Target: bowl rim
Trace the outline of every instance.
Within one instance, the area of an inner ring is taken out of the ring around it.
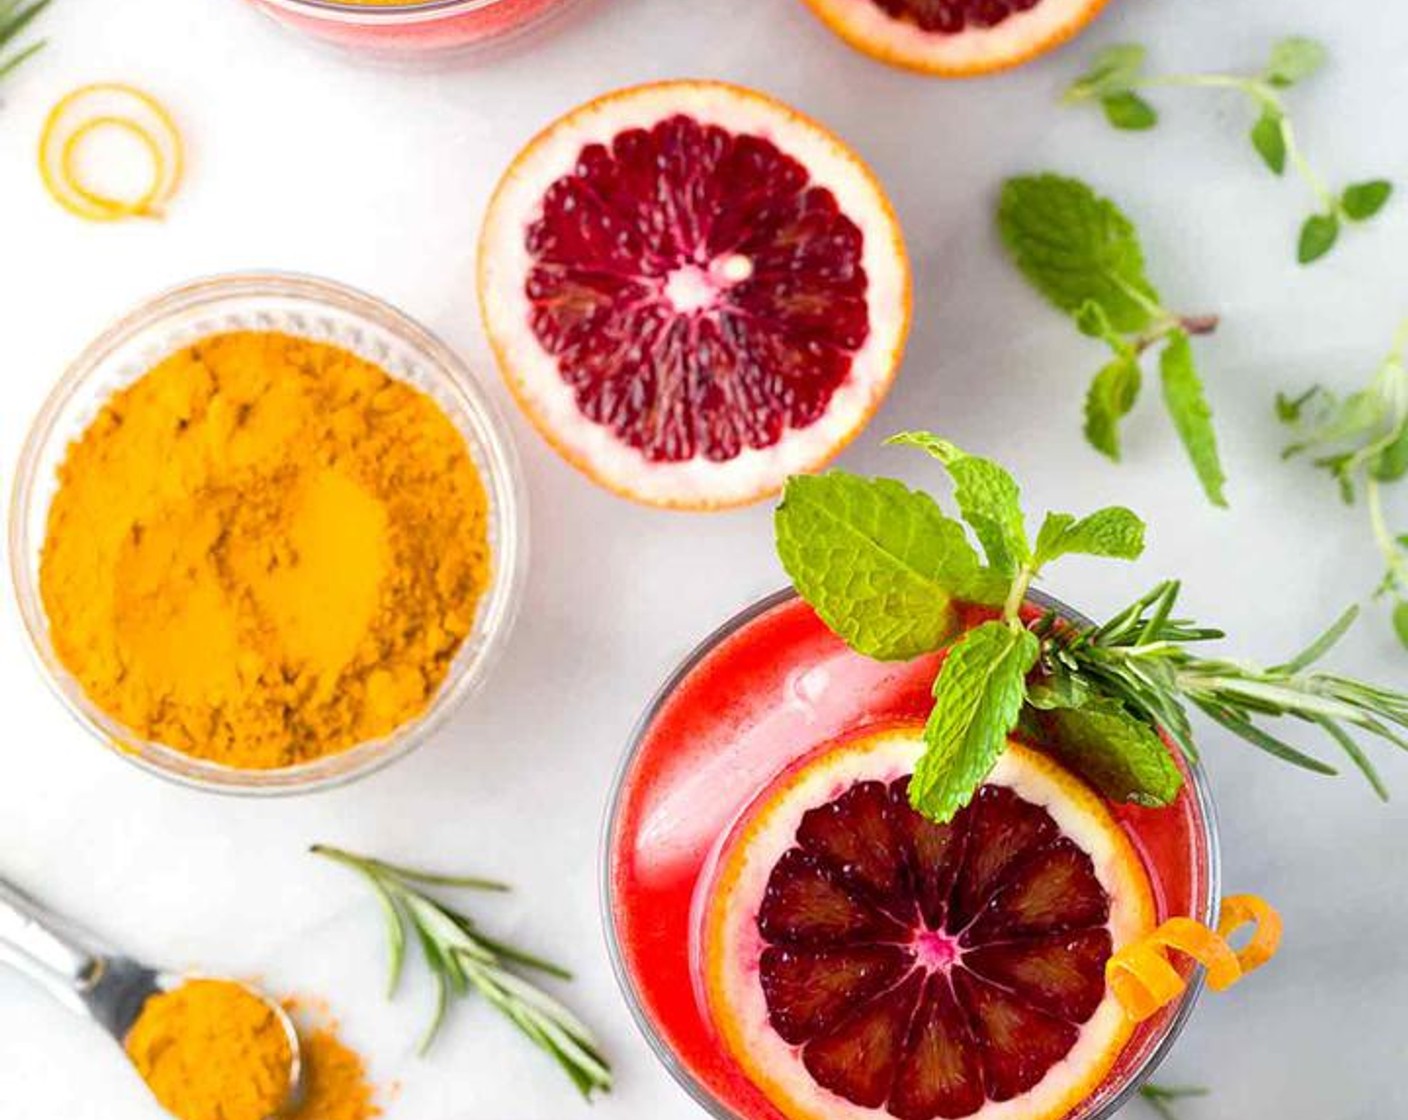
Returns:
[[[752,602],[719,625],[693,647],[652,696],[635,725],[614,774],[599,833],[598,888],[602,929],[614,978],[637,1029],[659,1061],[691,1099],[716,1120],[749,1120],[724,1105],[682,1062],[651,1021],[625,959],[614,903],[612,860],[626,780],[650,727],[679,686],[720,644],[769,611],[801,596],[790,586]],[[1142,1061],[1098,1111],[1082,1120],[1107,1120],[1129,1103],[1165,1060],[1185,1028],[1205,988],[1204,969],[1196,967],[1177,1008]],[[1187,760],[1192,790],[1204,823],[1203,836],[1207,851],[1208,871],[1202,922],[1214,925],[1222,896],[1220,829],[1209,780],[1200,760]],[[1092,624],[1086,616],[1049,595],[1032,588],[1026,600],[1081,625]]]
[[[529,550],[528,494],[519,457],[500,409],[465,361],[445,342],[396,305],[353,286],[297,271],[262,270],[208,274],[164,289],[143,300],[101,332],[71,361],[45,398],[26,431],[9,491],[7,535],[11,588],[27,638],[26,646],[46,685],[72,717],[111,752],[141,770],[186,788],[233,797],[286,797],[321,792],[365,778],[407,755],[432,735],[483,682],[502,653],[521,607]],[[90,702],[62,686],[50,658],[55,659],[37,579],[32,577],[30,521],[43,451],[54,437],[56,419],[113,350],[177,314],[239,296],[293,299],[338,311],[394,335],[436,369],[438,383],[483,430],[474,434],[486,462],[475,461],[500,523],[490,586],[478,605],[475,625],[481,645],[470,658],[454,661],[426,708],[387,735],[296,766],[258,770],[224,766],[136,736]]]

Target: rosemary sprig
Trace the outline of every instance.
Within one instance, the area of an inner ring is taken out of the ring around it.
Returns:
[[[8,76],[45,47],[48,40],[40,40],[17,49],[10,49],[17,38],[50,4],[52,0],[33,0],[29,3],[19,0],[0,0],[0,81]]]
[[[1070,629],[1049,618],[1039,625],[1045,671],[1066,686],[1098,693],[1120,702],[1128,711],[1154,727],[1163,728],[1190,758],[1197,758],[1188,711],[1190,704],[1227,730],[1274,757],[1319,774],[1334,775],[1338,770],[1267,731],[1261,724],[1268,719],[1292,718],[1316,727],[1362,772],[1380,798],[1387,799],[1387,788],[1350,728],[1408,750],[1408,695],[1314,668],[1355,622],[1359,609],[1351,608],[1302,652],[1283,664],[1267,668],[1240,661],[1200,657],[1188,647],[1224,636],[1219,632],[1173,616],[1181,586],[1175,580],[1162,583],[1102,626]]]
[[[408,868],[326,845],[314,845],[311,851],[356,871],[372,889],[384,912],[389,952],[389,994],[394,993],[403,970],[408,932],[413,933],[437,982],[437,999],[432,1019],[420,1042],[423,1053],[438,1034],[450,1000],[477,992],[558,1063],[586,1099],[594,1092],[608,1092],[612,1085],[612,1073],[588,1027],[558,1001],[511,970],[511,965],[568,980],[572,974],[556,965],[483,934],[472,919],[426,893],[421,887],[432,886],[503,892],[509,887],[493,880],[436,874]]]
[[[1141,1087],[1139,1096],[1164,1120],[1178,1120],[1173,1104],[1182,1100],[1205,1097],[1210,1095],[1209,1090],[1199,1087],[1166,1087],[1151,1083]]]

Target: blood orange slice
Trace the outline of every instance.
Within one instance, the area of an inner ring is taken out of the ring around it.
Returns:
[[[910,271],[895,215],[882,189],[858,157],[825,129],[765,95],[720,83],[681,81],[628,89],[593,101],[548,127],[512,164],[489,207],[480,246],[479,289],[486,328],[507,383],[534,424],[569,461],[607,488],[645,503],[686,509],[744,504],[777,493],[787,475],[821,468],[857,433],[883,399],[901,358],[910,318]]]
[[[945,827],[928,822],[909,807],[907,783],[923,747],[922,726],[908,726],[860,736],[827,749],[778,779],[731,834],[721,853],[703,922],[703,960],[709,1011],[727,1047],[748,1076],[790,1120],[927,1120],[976,1116],[989,1120],[1058,1120],[1096,1090],[1130,1037],[1132,1024],[1105,985],[1105,964],[1115,951],[1149,932],[1156,916],[1150,886],[1139,856],[1097,795],[1043,754],[1013,743],[973,802]]]
[[[1059,46],[1078,34],[1110,0],[805,0],[831,29],[857,49],[892,65],[941,76],[964,77],[1011,68]]]

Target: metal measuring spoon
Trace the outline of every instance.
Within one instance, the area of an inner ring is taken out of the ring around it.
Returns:
[[[72,1010],[92,1019],[123,1045],[150,997],[180,987],[189,977],[157,971],[127,957],[105,952],[93,937],[45,908],[21,891],[0,878],[0,963],[8,963],[32,979]],[[268,1120],[278,1120],[300,1105],[304,1086],[300,1042],[295,1025],[285,1010],[262,992],[238,981],[232,981],[262,1001],[272,1011],[288,1038],[291,1056],[288,1094],[280,1110]],[[198,979],[226,979],[202,976]]]

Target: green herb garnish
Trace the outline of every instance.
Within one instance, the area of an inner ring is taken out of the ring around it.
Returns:
[[[1235,91],[1248,98],[1257,114],[1249,138],[1254,150],[1272,174],[1283,176],[1289,166],[1300,176],[1313,195],[1318,209],[1302,223],[1297,248],[1298,261],[1306,265],[1326,255],[1336,244],[1344,225],[1366,222],[1384,209],[1393,192],[1393,184],[1384,178],[1360,182],[1336,192],[1311,166],[1299,145],[1283,94],[1322,69],[1328,55],[1321,43],[1302,37],[1290,37],[1275,43],[1268,64],[1253,75],[1205,74],[1150,75],[1145,70],[1146,50],[1134,43],[1110,47],[1096,55],[1088,71],[1067,90],[1064,99],[1067,104],[1097,102],[1114,128],[1136,131],[1152,129],[1159,121],[1158,111],[1139,92],[1153,87],[1176,86]]]
[[[1198,1087],[1165,1087],[1149,1082],[1140,1088],[1140,1096],[1162,1120],[1178,1120],[1173,1106],[1179,1101],[1210,1096],[1209,1089]]]
[[[1279,418],[1294,429],[1295,437],[1284,453],[1287,458],[1309,454],[1316,466],[1328,472],[1337,481],[1343,500],[1352,504],[1362,492],[1373,534],[1386,568],[1375,595],[1393,601],[1392,621],[1401,643],[1408,648],[1408,536],[1391,531],[1384,506],[1383,484],[1396,482],[1408,473],[1408,330],[1407,321],[1400,328],[1392,350],[1367,388],[1342,398],[1319,386],[1295,398],[1280,396],[1276,405]]]
[[[1215,316],[1184,316],[1167,311],[1147,276],[1143,252],[1135,226],[1117,206],[1080,181],[1050,174],[1012,179],[1003,186],[998,218],[1001,236],[1019,270],[1054,306],[1072,316],[1083,333],[1108,345],[1114,358],[1094,376],[1085,403],[1085,435],[1092,446],[1115,462],[1121,458],[1119,425],[1135,404],[1143,383],[1142,356],[1152,348],[1162,347],[1159,364],[1165,405],[1207,496],[1216,506],[1225,506],[1225,481],[1210,409],[1195,365],[1192,337],[1213,333],[1219,322]]]
[[[29,3],[19,0],[0,0],[0,80],[4,79],[46,46],[48,40],[40,40],[22,47],[15,46],[19,35],[50,5],[51,0],[33,0]]]
[[[325,845],[315,845],[311,851],[357,871],[371,887],[384,911],[390,958],[389,994],[395,991],[403,968],[408,931],[414,934],[439,987],[435,1013],[421,1041],[422,1053],[431,1044],[441,1025],[450,999],[477,992],[560,1065],[585,1098],[611,1089],[611,1071],[589,1029],[563,1005],[510,969],[537,971],[567,981],[572,975],[558,966],[483,935],[473,920],[426,893],[422,888],[432,886],[504,892],[508,886],[489,880],[441,875],[406,868]]]
[[[1183,779],[1161,736],[1166,734],[1190,759],[1197,759],[1189,711],[1196,709],[1230,732],[1275,757],[1321,775],[1337,770],[1264,729],[1265,721],[1289,717],[1314,726],[1361,771],[1382,798],[1387,791],[1353,732],[1365,733],[1408,749],[1408,696],[1314,668],[1356,620],[1353,608],[1290,662],[1267,668],[1192,652],[1223,633],[1174,616],[1180,585],[1167,581],[1102,625],[1083,626],[1052,614],[1034,616],[1027,608],[1028,591],[1052,562],[1072,554],[1134,561],[1143,553],[1145,526],[1130,510],[1112,506],[1083,517],[1049,512],[1032,540],[1017,485],[1007,471],[928,433],[914,431],[890,441],[923,449],[946,467],[962,523],[947,516],[933,498],[892,481],[838,473],[790,479],[775,518],[778,553],[796,587],[827,625],[859,652],[880,660],[905,660],[942,649],[948,653],[934,684],[934,706],[923,733],[927,747],[909,787],[912,805],[931,819],[944,823],[967,805],[1016,732],[1037,739],[1110,799],[1157,807],[1173,803]],[[991,609],[993,618],[965,631],[954,604],[964,601]]]

